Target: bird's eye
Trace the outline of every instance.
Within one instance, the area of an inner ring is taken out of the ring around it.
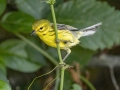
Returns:
[[[40,27],[40,30],[44,29],[42,28],[44,27]]]

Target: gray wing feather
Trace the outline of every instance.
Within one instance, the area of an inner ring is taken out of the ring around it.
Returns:
[[[78,29],[69,25],[61,24],[57,24],[57,28],[60,30],[67,30],[74,31],[78,31]],[[55,24],[51,23],[51,26],[54,27],[54,25]]]
[[[102,25],[102,22],[98,23],[89,27],[82,29],[80,30],[83,31],[94,30],[98,27]]]
[[[57,28],[60,30],[70,30],[70,31],[75,37],[79,39],[80,37],[92,35],[96,32],[96,28],[102,25],[102,23],[97,23],[99,24],[96,24],[86,28],[80,30],[76,28],[69,25],[61,24],[57,24]],[[51,23],[51,27],[54,27],[54,25],[55,24]]]
[[[82,37],[85,36],[93,35],[96,31],[96,28],[102,25],[102,23],[98,23],[98,24],[93,25],[89,27],[82,29],[79,31],[83,33],[82,36]]]

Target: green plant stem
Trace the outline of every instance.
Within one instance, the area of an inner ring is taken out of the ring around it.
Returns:
[[[54,9],[53,3],[54,5],[53,1],[54,3],[54,0],[48,2],[51,2],[50,5],[53,19],[55,31],[55,34],[57,43],[55,44],[57,44],[57,48],[59,59],[61,64],[65,64],[64,63],[62,59],[60,49],[59,44],[58,40],[59,41],[57,27],[56,19]],[[60,90],[63,90],[64,78],[64,72],[65,70],[63,66],[61,69],[61,75],[60,86]]]
[[[91,89],[89,90],[97,90],[95,88],[85,77],[81,76],[80,75],[80,79]]]
[[[58,65],[58,62],[52,57],[47,53],[39,47],[26,38],[22,35],[18,33],[15,33],[16,37],[17,36],[30,45],[41,53],[49,59],[54,65]]]
[[[63,86],[64,82],[63,84],[64,80],[64,72],[65,70],[63,66],[61,69],[61,79],[60,86],[60,90],[63,90]]]
[[[56,40],[57,44],[57,49],[60,62],[62,65],[63,61],[61,55],[60,49],[58,41],[59,41],[58,36],[58,34],[57,27],[55,14],[53,5],[49,5],[51,6],[51,10],[53,18],[54,25],[55,31]]]

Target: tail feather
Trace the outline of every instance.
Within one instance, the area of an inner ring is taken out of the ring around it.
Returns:
[[[81,33],[82,31],[82,36],[80,37],[92,35],[96,32],[96,28],[102,25],[102,22],[99,23],[86,28],[80,30]]]

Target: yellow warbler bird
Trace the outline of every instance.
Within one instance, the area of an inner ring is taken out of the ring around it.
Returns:
[[[96,32],[96,28],[100,26],[101,25],[103,24],[101,23],[96,24],[94,25],[80,30],[76,28],[69,25],[61,24],[57,24],[58,34],[58,38],[60,42],[59,43],[60,49],[63,49],[67,51],[67,55],[63,58],[63,62],[66,59],[71,52],[70,48],[73,46],[77,45],[80,41],[78,40],[80,37],[92,35]],[[34,34],[34,33],[38,35],[41,40],[48,45],[52,47],[56,47],[55,48],[57,47],[55,39],[55,35],[54,24],[49,22],[48,20],[42,19],[44,20],[39,20],[35,21],[33,25],[32,26],[32,30],[33,28],[32,34]]]

